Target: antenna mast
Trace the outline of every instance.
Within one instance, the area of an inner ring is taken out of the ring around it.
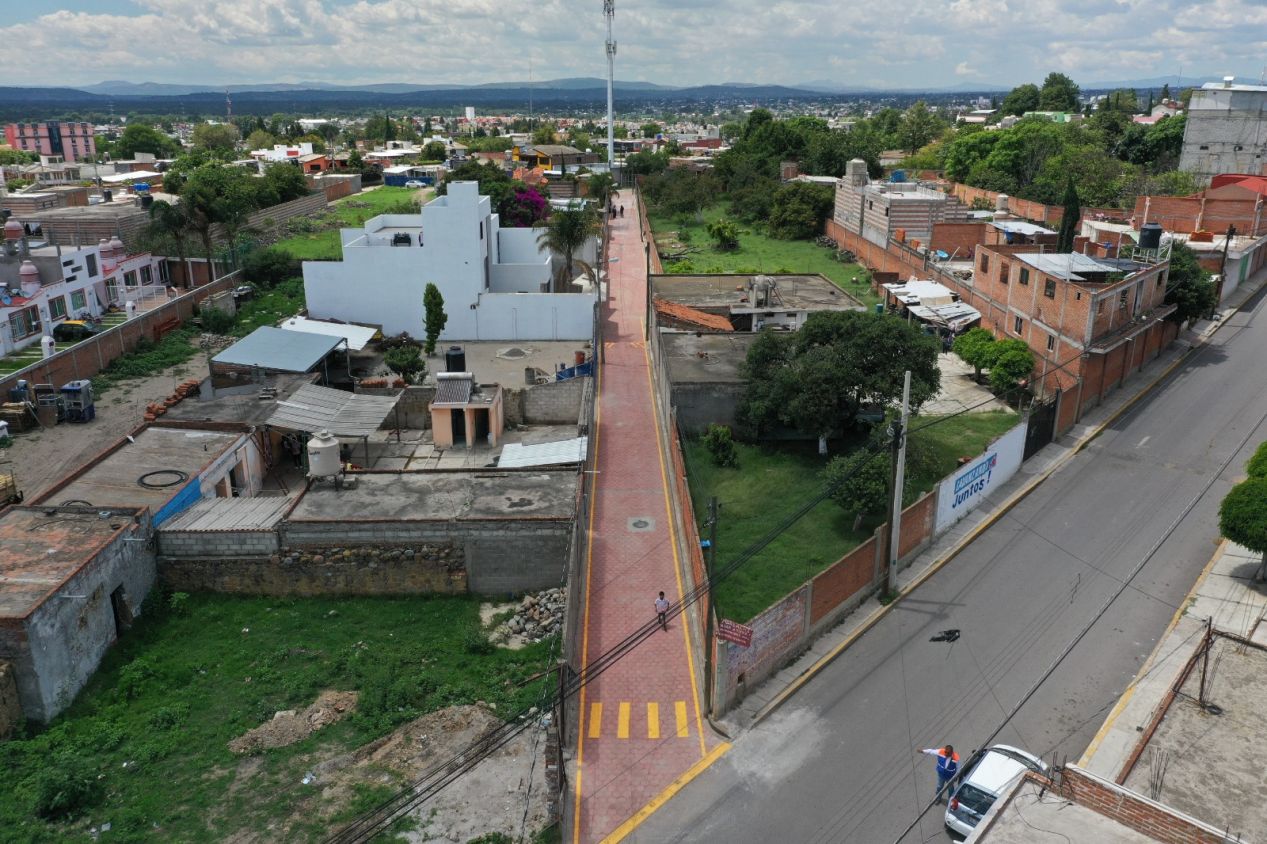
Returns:
[[[614,70],[614,61],[617,50],[617,46],[612,34],[614,14],[614,0],[604,0],[604,13],[606,20],[607,37],[606,42],[606,50],[608,70],[607,83],[607,155],[609,167],[614,170],[614,125],[613,102]]]

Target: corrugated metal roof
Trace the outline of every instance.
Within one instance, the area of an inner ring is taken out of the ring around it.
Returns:
[[[1021,221],[1009,220],[1007,221],[995,221],[990,223],[990,225],[1004,232],[1020,234],[1026,236],[1031,236],[1039,234],[1054,234],[1057,232],[1032,223]]]
[[[498,468],[518,468],[566,464],[584,462],[588,438],[583,436],[576,438],[553,442],[527,445],[518,443],[510,443],[503,447],[498,460]]]
[[[356,351],[362,350],[374,336],[378,333],[378,329],[369,326],[313,320],[302,316],[297,316],[284,321],[281,327],[285,330],[339,337],[347,340],[349,348]]]
[[[328,354],[345,341],[341,338],[298,331],[290,331],[271,326],[262,326],[244,338],[213,357],[211,363],[216,364],[255,367],[276,371],[301,373],[310,371]]]
[[[1080,253],[1016,253],[1014,257],[1053,277],[1075,281],[1085,280],[1079,273],[1100,274],[1118,272],[1118,268]]]
[[[472,394],[473,382],[473,377],[465,378],[443,378],[437,380],[437,391],[433,400],[433,404],[465,404],[469,402]]]
[[[250,498],[210,498],[200,500],[187,510],[165,522],[160,531],[225,531],[259,529],[266,530],[276,525],[291,502],[288,496],[266,496]]]
[[[313,385],[304,385],[287,400],[277,402],[277,409],[267,422],[268,426],[307,432],[328,431],[336,437],[364,437],[374,432],[394,409],[398,396],[376,396],[364,395]]]

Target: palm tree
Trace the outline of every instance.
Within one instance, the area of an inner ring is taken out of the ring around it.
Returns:
[[[615,189],[614,179],[610,173],[601,172],[591,174],[588,180],[588,195],[600,209],[606,209],[609,201]]]
[[[185,275],[185,284],[189,287],[193,287],[194,283],[186,246],[186,238],[189,233],[189,221],[181,204],[173,204],[160,200],[152,204],[149,211],[152,226],[160,235],[170,237],[174,244]]]
[[[600,237],[602,230],[601,218],[596,205],[581,203],[573,203],[569,207],[553,211],[547,219],[539,224],[538,245],[562,256],[564,260],[564,270],[561,281],[556,277],[555,292],[567,292],[565,285],[572,281],[576,252],[591,238]]]

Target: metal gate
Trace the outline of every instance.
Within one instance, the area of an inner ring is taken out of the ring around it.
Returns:
[[[1039,450],[1053,440],[1059,401],[1059,393],[1056,397],[1041,403],[1037,402],[1031,406],[1027,422],[1026,439],[1023,458],[1027,460]]]

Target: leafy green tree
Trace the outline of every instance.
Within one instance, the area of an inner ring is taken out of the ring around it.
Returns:
[[[397,374],[408,384],[416,383],[417,379],[426,372],[427,367],[416,345],[411,344],[398,346],[387,351],[384,355],[384,365],[391,371]]]
[[[149,214],[150,222],[143,238],[147,240],[152,237],[169,240],[174,246],[177,256],[185,271],[185,280],[187,285],[192,285],[192,277],[188,256],[188,236],[190,231],[189,222],[185,214],[185,209],[180,203],[172,204],[164,200],[157,200],[150,207]]]
[[[987,329],[980,327],[975,327],[960,335],[955,339],[952,348],[953,352],[965,362],[974,367],[974,380],[980,384],[982,369],[988,369],[993,363],[996,352],[996,343],[994,335]]]
[[[557,142],[558,134],[557,127],[552,123],[547,122],[539,125],[532,131],[531,140],[533,145],[549,145]]]
[[[191,139],[195,148],[209,151],[214,153],[231,154],[236,148],[239,138],[237,127],[231,124],[200,123],[194,128]]]
[[[652,122],[641,125],[640,129],[642,137],[648,139],[653,138],[661,131],[661,127],[658,123]]]
[[[577,204],[570,207],[553,211],[548,219],[539,225],[538,244],[564,259],[563,275],[556,283],[557,288],[567,290],[563,285],[570,284],[574,277],[575,254],[588,240],[601,236],[602,224],[598,210],[593,205]]]
[[[429,356],[434,354],[437,341],[447,323],[447,315],[444,310],[444,303],[443,298],[437,286],[433,283],[428,283],[424,291],[425,352]]]
[[[271,204],[290,201],[308,195],[310,191],[307,181],[300,168],[288,162],[280,162],[266,167],[262,180],[263,196],[274,200],[270,203],[259,201],[257,207],[267,207]]]
[[[1164,83],[1161,90],[1160,96],[1161,100],[1165,101],[1171,99],[1171,92],[1170,87],[1168,83]]]
[[[443,161],[447,159],[447,149],[444,143],[439,141],[433,141],[428,143],[422,148],[421,155],[422,159],[426,161]]]
[[[1040,92],[1038,86],[1031,83],[1025,83],[1011,90],[1004,99],[1000,107],[1001,112],[1006,115],[1020,116],[1027,112],[1039,110]]]
[[[737,453],[731,429],[725,425],[710,424],[702,438],[702,442],[716,466],[726,468],[736,467],[737,463]]]
[[[944,131],[945,125],[928,107],[924,101],[920,100],[913,104],[903,113],[896,132],[900,147],[909,153],[913,153],[928,144]]]
[[[627,156],[624,162],[624,170],[633,176],[655,174],[663,172],[668,167],[668,158],[666,154],[649,151],[641,151]]]
[[[601,208],[606,208],[615,189],[615,181],[609,172],[590,173],[586,185],[588,197],[593,200]]]
[[[1267,440],[1259,445],[1246,465],[1246,471],[1249,477],[1258,478],[1267,478]]]
[[[739,248],[739,228],[734,222],[723,217],[708,224],[707,229],[708,234],[712,238],[717,249],[723,251],[732,251]]]
[[[808,182],[792,182],[779,188],[772,198],[769,214],[769,230],[774,237],[782,239],[810,239],[822,233],[824,221],[832,214],[835,192],[834,186]]]
[[[1176,304],[1177,310],[1168,318],[1182,326],[1189,321],[1207,317],[1217,304],[1217,291],[1209,273],[1200,266],[1195,252],[1185,244],[1173,243],[1171,248],[1165,304]]]
[[[0,152],[0,165],[20,165],[36,163],[40,160],[38,154],[15,149],[2,149]]]
[[[1261,583],[1267,576],[1267,477],[1251,477],[1234,486],[1220,504],[1219,517],[1220,531],[1224,537],[1264,557],[1254,578]]]
[[[884,512],[889,499],[889,487],[891,471],[891,460],[886,452],[874,453],[866,449],[832,458],[823,471],[823,480],[831,499],[847,512],[855,514],[854,530],[859,529],[864,518],[869,515]]]
[[[212,231],[217,224],[223,226],[231,244],[235,242],[251,211],[256,208],[257,195],[252,176],[239,168],[210,163],[198,167],[190,173],[183,186],[180,196],[182,211],[202,242],[205,255],[210,259],[214,255]]]
[[[1067,182],[1063,203],[1063,208],[1056,249],[1057,253],[1069,253],[1073,251],[1074,240],[1078,230],[1078,226],[1081,216],[1081,204],[1073,178],[1069,176]]]
[[[148,153],[160,158],[173,158],[181,152],[180,143],[151,126],[139,123],[133,123],[128,125],[115,145],[115,157],[119,159],[133,159],[137,153]]]
[[[1039,108],[1045,111],[1056,111],[1073,112],[1079,109],[1080,88],[1067,75],[1053,71],[1046,78],[1041,86]]]
[[[1033,353],[1025,341],[1017,339],[1008,339],[995,342],[994,357],[990,367],[990,385],[997,393],[1004,393],[1014,390],[1020,382],[1028,380],[1034,369]]]
[[[102,795],[102,785],[94,768],[81,756],[71,751],[61,751],[56,753],[40,767],[32,783],[35,813],[41,817],[52,820],[76,818],[97,803]]]
[[[245,259],[243,263],[244,274],[248,280],[265,288],[274,287],[290,279],[301,275],[300,262],[289,253],[274,246],[252,251]]]
[[[270,133],[262,129],[256,129],[249,134],[246,139],[246,147],[248,150],[271,149],[276,143],[276,138]]]

